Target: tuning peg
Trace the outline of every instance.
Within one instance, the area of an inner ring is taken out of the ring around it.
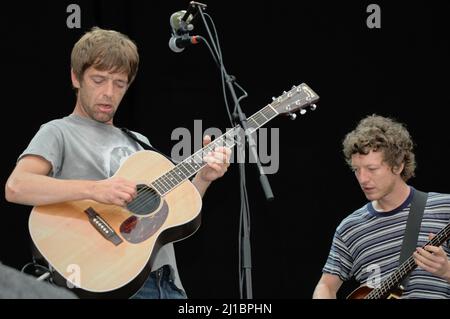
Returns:
[[[301,115],[303,115],[307,113],[307,110],[305,109],[301,109],[300,112]]]
[[[288,113],[288,115],[290,119],[291,120],[295,120],[297,118],[297,114],[295,113]]]
[[[316,104],[311,104],[310,107],[311,112],[312,111],[316,110],[317,106]]]

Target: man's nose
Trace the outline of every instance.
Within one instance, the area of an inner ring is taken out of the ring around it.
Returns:
[[[360,170],[357,175],[358,182],[362,185],[366,184],[369,180],[369,176],[365,170]]]
[[[114,83],[111,81],[107,81],[104,88],[104,95],[110,98],[113,96],[114,90]]]

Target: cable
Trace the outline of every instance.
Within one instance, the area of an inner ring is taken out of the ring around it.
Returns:
[[[211,24],[213,29],[216,42],[217,49],[219,57],[219,61],[220,60],[223,67],[222,74],[226,73],[226,71],[224,67],[224,64],[222,55],[221,48],[217,31],[215,24],[212,18],[208,13],[204,13],[204,14],[209,20]],[[233,84],[240,89],[243,93],[243,95],[238,99],[238,103],[240,103],[240,101],[248,96],[247,92],[239,85],[237,81],[233,80]],[[233,115],[235,113],[236,109],[236,104],[235,107],[233,111]],[[206,23],[206,21],[203,22]]]
[[[209,43],[205,38],[201,37],[207,44],[213,58],[220,70],[221,74],[222,88],[226,110],[228,114],[229,120],[232,126],[236,125],[234,118],[231,113],[226,92],[226,85],[225,87],[226,78],[231,78],[232,83],[244,94],[238,98],[238,104],[244,98],[248,97],[248,93],[237,83],[234,78],[227,73],[224,65],[222,53],[216,26],[212,18],[209,14],[205,13],[201,10],[199,10],[204,24],[207,32],[211,40],[214,47],[215,53]],[[211,23],[214,33],[214,37],[205,18],[205,15]],[[236,109],[237,105],[234,106],[233,115]]]
[[[234,127],[236,124],[231,114],[226,91],[225,83],[226,71],[223,62],[222,55],[220,47],[220,43],[218,42],[217,35],[217,31],[215,27],[214,23],[212,23],[216,36],[216,41],[215,41],[205,17],[206,14],[200,9],[199,12],[204,24],[206,30],[213,45],[214,51],[211,50],[211,52],[215,61],[218,61],[217,64],[220,70],[221,74],[222,89],[224,98],[225,105],[228,117],[231,124]],[[208,18],[212,21],[211,17]]]
[[[220,68],[220,64],[216,57],[212,48],[209,42],[202,36],[197,36],[197,38],[201,40],[205,43],[206,43],[207,47],[208,47],[213,58],[217,66]]]
[[[24,273],[26,268],[32,265],[37,268],[41,268],[41,270],[43,270],[47,272],[51,271],[50,270],[50,269],[46,267],[36,263],[36,262],[32,261],[34,262],[30,262],[26,264],[22,267],[21,272]]]
[[[41,281],[45,280],[49,278],[51,274],[50,272],[47,272],[45,273],[36,279],[37,281]]]
[[[229,105],[226,87],[226,81],[230,82],[240,90],[243,94],[237,100],[234,106],[233,115],[236,113],[237,107],[241,100],[249,96],[247,93],[236,81],[234,77],[229,75],[226,71],[224,63],[217,31],[215,24],[211,16],[205,12],[199,6],[198,10],[202,19],[207,32],[211,41],[212,47],[206,39],[201,38],[207,45],[214,60],[220,71],[224,101],[229,120],[232,126],[236,128],[236,123],[235,119],[232,115]],[[246,270],[243,266],[247,267],[251,266],[251,252],[248,250],[249,256],[245,256],[244,249],[247,242],[243,243],[242,239],[249,240],[246,236],[250,236],[250,209],[248,197],[248,193],[246,187],[245,166],[245,162],[239,164],[240,179],[239,177],[241,205],[240,210],[238,247],[239,249],[239,286],[241,300],[244,296],[244,283],[247,278]],[[243,151],[241,158],[245,159],[246,143],[245,137],[240,146],[237,142],[237,153]],[[214,37],[205,18],[205,15],[208,19],[214,32]],[[246,290],[247,297],[252,296],[248,286]]]

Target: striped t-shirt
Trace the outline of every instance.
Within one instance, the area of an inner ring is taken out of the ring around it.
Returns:
[[[344,281],[354,278],[360,283],[375,287],[397,269],[406,225],[411,202],[415,190],[411,186],[411,191],[409,196],[402,205],[390,212],[377,212],[370,203],[357,210],[343,220],[336,230],[328,258],[322,272],[339,276]],[[428,241],[428,233],[436,234],[450,222],[450,194],[429,193],[420,229],[417,246],[424,246]],[[416,267],[411,273],[402,298],[450,298],[450,283],[420,268]],[[448,256],[450,256],[449,241],[442,245]]]

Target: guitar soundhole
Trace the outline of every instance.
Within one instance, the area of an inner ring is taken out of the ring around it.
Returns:
[[[135,215],[140,216],[148,216],[154,212],[161,204],[161,198],[159,194],[152,188],[148,187],[149,186],[140,183],[137,187],[137,192],[138,194],[136,198],[127,205],[128,210]]]

